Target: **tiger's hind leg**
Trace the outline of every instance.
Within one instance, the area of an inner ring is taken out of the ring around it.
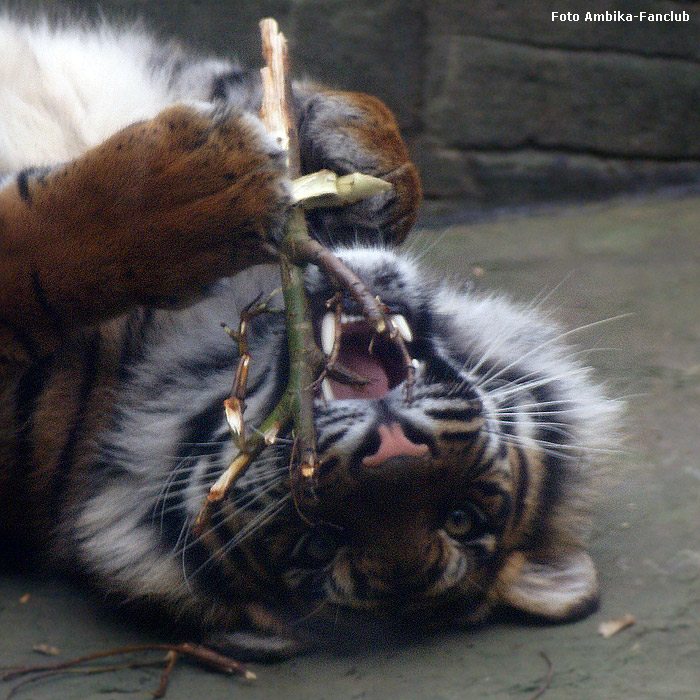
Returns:
[[[288,197],[280,155],[256,118],[223,109],[175,105],[150,120],[131,125],[72,162],[51,170],[26,170],[7,182],[0,196],[0,355],[17,360],[31,354],[51,351],[69,328],[114,316],[138,304],[165,306],[180,304],[218,278],[267,259],[264,242],[283,225]]]

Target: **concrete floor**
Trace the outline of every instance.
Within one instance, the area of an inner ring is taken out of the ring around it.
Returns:
[[[252,666],[260,678],[249,684],[185,665],[175,669],[167,697],[171,700],[206,698],[337,700],[463,700],[474,698],[529,700],[548,673],[541,651],[551,659],[553,675],[545,698],[573,700],[659,699],[696,700],[700,697],[700,235],[700,198],[655,198],[572,208],[545,215],[501,218],[493,223],[428,230],[415,236],[415,250],[429,249],[428,261],[457,278],[476,273],[478,286],[504,291],[523,301],[549,294],[548,302],[567,326],[575,327],[624,314],[632,315],[582,331],[575,341],[583,348],[595,348],[589,358],[614,395],[629,397],[626,450],[614,464],[615,479],[604,489],[592,549],[602,577],[603,603],[599,612],[578,624],[555,627],[530,627],[504,621],[480,631],[427,640],[400,650],[369,652],[342,658],[313,655],[272,666]],[[30,650],[41,642],[58,647],[63,658],[103,648],[148,641],[148,636],[104,616],[77,592],[61,582],[33,580],[0,575],[0,664],[40,663],[47,660]],[[147,698],[158,683],[159,669],[148,669],[85,677],[66,677],[33,684],[22,690],[18,698],[115,699]],[[600,622],[629,613],[638,619],[635,625],[606,640],[596,632]],[[0,684],[0,695],[11,687]]]

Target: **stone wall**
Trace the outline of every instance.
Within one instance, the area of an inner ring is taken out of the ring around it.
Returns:
[[[107,15],[141,16],[163,34],[174,34],[204,50],[237,55],[249,65],[259,64],[257,21],[262,16],[276,16],[289,40],[297,72],[349,89],[361,89],[379,95],[396,111],[423,175],[427,197],[467,199],[479,206],[598,197],[618,192],[700,182],[700,14],[698,3],[666,0],[595,0],[588,2],[534,0],[520,4],[502,0],[136,0],[103,0],[98,4]],[[686,13],[680,21],[614,20],[585,22],[585,14],[612,12]],[[98,3],[66,0],[39,5],[67,7],[92,15]],[[552,12],[579,12],[579,21],[552,21]]]

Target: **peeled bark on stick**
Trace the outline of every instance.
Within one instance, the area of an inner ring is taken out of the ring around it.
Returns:
[[[309,238],[303,211],[296,205],[291,211],[280,250],[280,261],[290,359],[290,369],[287,392],[291,392],[291,407],[300,465],[299,471],[303,477],[313,477],[317,466],[316,437],[313,422],[313,387],[317,374],[317,368],[313,360],[318,354],[314,338],[307,295],[303,283],[302,271],[290,259],[288,247],[295,241]],[[298,174],[298,140],[288,97],[290,88],[286,79],[288,67],[287,44],[274,19],[268,18],[260,21],[263,55],[267,64],[261,71],[263,90],[261,117],[267,128],[287,150],[287,166],[291,179]]]

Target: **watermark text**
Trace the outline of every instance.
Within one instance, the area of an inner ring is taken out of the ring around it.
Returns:
[[[603,12],[564,12],[552,11],[551,16],[552,22],[666,22],[688,22],[690,19],[690,14],[686,11],[672,11],[656,13],[652,12],[642,11],[634,13],[625,12],[618,10],[610,10]]]

